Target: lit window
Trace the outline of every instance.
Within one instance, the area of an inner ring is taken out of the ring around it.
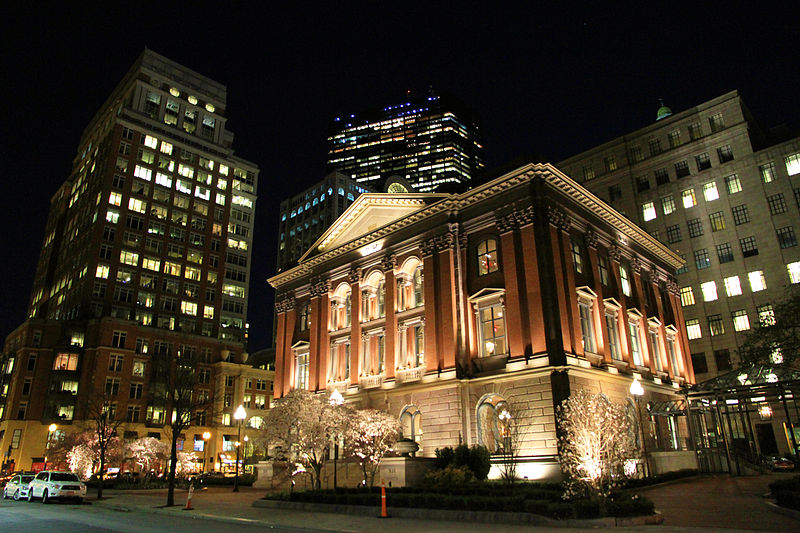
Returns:
[[[214,317],[214,307],[212,306],[204,306],[203,317],[204,318],[209,319],[213,319]]]
[[[719,198],[719,194],[717,189],[716,182],[711,182],[703,185],[703,193],[704,197],[707,202],[713,201]]]
[[[702,338],[702,333],[701,328],[698,319],[690,319],[685,322],[686,326],[687,334],[688,339],[692,340]]]
[[[739,332],[749,330],[750,328],[749,318],[747,314],[746,310],[737,310],[732,313],[732,317],[735,331]]]
[[[703,294],[704,301],[708,302],[717,300],[717,290],[715,281],[710,281],[701,284],[701,290]]]
[[[136,165],[134,172],[134,176],[147,181],[151,181],[152,177],[152,170],[148,168]]]
[[[120,253],[120,261],[125,264],[133,266],[137,266],[139,257],[138,253],[130,252],[123,249]]]
[[[622,290],[625,296],[631,296],[631,287],[628,275],[628,269],[626,265],[620,264],[619,270],[620,274]]]
[[[800,174],[800,153],[796,153],[785,157],[785,165],[789,176]]]
[[[186,99],[188,100],[190,104],[195,105],[197,105],[198,101],[196,97],[191,95]]]
[[[655,206],[653,200],[642,205],[642,214],[645,222],[652,220],[656,218],[656,211]]]
[[[169,89],[169,91],[171,95],[176,97],[180,96],[180,92],[177,88],[173,87]]]
[[[155,149],[158,145],[158,139],[152,136],[148,135],[146,135],[143,139],[143,144],[148,147]]]
[[[478,262],[478,275],[485,275],[497,271],[499,267],[497,259],[497,240],[490,238],[479,243],[477,248]]]
[[[609,341],[608,352],[613,360],[621,360],[621,355],[619,343],[618,323],[618,311],[607,306],[605,312],[605,319],[606,329]]]
[[[596,346],[593,315],[594,298],[596,297],[593,293],[589,292],[584,289],[578,289],[578,305],[581,329],[583,348],[586,352],[596,353]]]
[[[723,323],[721,315],[717,314],[707,316],[707,320],[709,327],[710,335],[713,336],[723,335],[725,332],[724,323]]]
[[[666,197],[661,198],[661,202],[664,215],[668,215],[675,211],[675,205],[673,197],[671,195]]]
[[[118,211],[109,209],[106,214],[106,221],[114,224],[118,223],[119,217],[119,213]]]
[[[137,212],[141,213],[145,213],[146,209],[146,202],[139,199],[131,198],[129,200],[128,209]]]
[[[98,265],[96,269],[96,277],[99,278],[107,279],[109,275],[110,269],[111,268],[107,265]]]
[[[583,273],[582,247],[580,242],[574,238],[571,241],[571,246],[573,263],[573,267],[576,273]]]
[[[734,296],[741,295],[742,291],[740,282],[739,277],[735,275],[724,279],[724,283],[726,291],[727,296]]]
[[[121,193],[111,192],[109,198],[109,204],[116,206],[120,206],[121,204],[122,197]]]
[[[738,175],[734,174],[728,176],[724,178],[729,195],[730,194],[734,194],[742,191],[742,187]]]
[[[683,191],[682,191],[681,195],[683,207],[688,209],[696,205],[696,200],[695,195],[693,189],[688,189]]]
[[[498,303],[493,305],[479,309],[479,317],[480,323],[479,328],[481,340],[480,349],[482,357],[507,354],[505,335],[505,322],[503,308],[502,304]]]
[[[758,292],[766,289],[766,283],[765,278],[763,272],[759,270],[748,273],[748,277],[750,284],[752,292]]]
[[[695,299],[693,294],[693,290],[691,286],[686,287],[681,287],[680,292],[681,305],[685,307],[690,306],[695,304]]]
[[[181,309],[182,313],[194,316],[197,314],[197,303],[192,302],[182,301],[181,304]]]
[[[795,284],[800,283],[800,261],[787,264],[787,270],[789,275],[790,283]]]
[[[636,318],[631,317],[629,324],[629,329],[631,354],[634,365],[639,366],[643,366],[643,360],[641,350],[641,344],[639,334],[639,322],[638,317]]]
[[[774,325],[775,321],[774,310],[771,304],[764,304],[766,305],[758,306],[756,309],[759,319],[759,323],[764,326]]]
[[[304,350],[296,352],[295,357],[295,388],[303,390],[308,387],[310,373],[309,356],[308,346]]]

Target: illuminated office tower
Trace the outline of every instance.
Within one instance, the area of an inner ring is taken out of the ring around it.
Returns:
[[[652,124],[562,161],[557,166],[681,255],[686,262],[677,277],[695,373],[699,382],[738,366],[737,350],[749,330],[772,316],[773,305],[783,299],[789,285],[800,283],[800,249],[796,233],[800,230],[800,138],[779,129],[765,130],[752,117],[738,92],[734,91],[676,114],[662,104]]]
[[[447,183],[458,184],[468,183],[484,165],[480,124],[477,115],[452,96],[439,95],[430,90],[427,95],[410,97],[399,103],[378,109],[336,117],[330,123],[328,141],[328,171],[338,171],[375,190],[383,190],[388,178],[395,176],[407,179],[418,192],[430,192]]]
[[[258,166],[233,154],[233,134],[226,129],[227,87],[146,49],[89,123],[81,137],[69,176],[53,195],[26,321],[7,337],[0,367],[0,439],[6,467],[30,468],[44,457],[42,430],[55,422],[61,431],[82,426],[90,398],[104,395],[110,415],[126,419],[126,438],[161,433],[168,411],[153,402],[149,390],[153,355],[188,358],[197,364],[201,394],[216,399],[219,407],[197,415],[195,433],[200,434],[230,417],[229,380],[219,377],[245,361],[246,319]]]

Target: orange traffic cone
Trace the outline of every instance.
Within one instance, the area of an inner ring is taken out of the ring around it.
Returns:
[[[192,499],[194,490],[193,481],[190,485],[187,496],[187,500],[185,508],[182,510],[193,510],[192,503]]]

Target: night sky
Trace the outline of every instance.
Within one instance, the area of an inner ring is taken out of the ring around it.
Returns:
[[[592,7],[490,9],[476,2],[402,2],[402,8],[377,7],[384,2],[295,3],[291,2],[183,2],[179,4],[141,2],[112,2],[6,3],[2,23],[2,181],[2,279],[6,282],[0,312],[0,336],[4,337],[24,320],[51,196],[69,173],[81,132],[145,46],[228,86],[228,128],[235,133],[235,153],[260,167],[249,311],[251,351],[268,346],[271,336],[273,293],[265,279],[275,272],[278,206],[281,200],[320,180],[325,172],[327,122],[336,115],[401,102],[407,90],[424,91],[428,86],[457,95],[481,115],[488,167],[499,166],[519,156],[537,153],[554,162],[653,122],[660,96],[676,113],[734,89],[740,90],[753,114],[769,127],[782,123],[797,127],[800,37],[796,2],[752,4],[760,11],[733,13],[732,2],[694,2],[690,11],[673,2],[592,2]]]

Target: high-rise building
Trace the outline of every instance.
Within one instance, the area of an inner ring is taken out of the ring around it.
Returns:
[[[800,249],[797,236],[800,229],[800,138],[763,130],[748,111],[737,91],[733,91],[678,114],[662,105],[654,123],[562,161],[557,166],[681,255],[686,262],[677,275],[695,373],[699,382],[735,368],[743,336],[758,323],[772,318],[772,306],[783,298],[788,285],[800,283]]]
[[[277,271],[280,272],[295,266],[300,258],[315,242],[322,233],[350,206],[361,193],[374,191],[365,186],[359,184],[339,172],[332,172],[317,184],[281,202],[279,210],[279,245],[277,264]]]
[[[223,431],[214,430],[246,392],[244,379],[257,379],[243,370],[235,371],[236,380],[226,378],[231,364],[241,367],[245,360],[246,316],[258,167],[233,153],[233,134],[226,129],[226,87],[151,51],[144,51],[91,121],[81,137],[71,173],[52,198],[41,254],[36,270],[27,321],[8,336],[0,365],[0,446],[4,451],[4,467],[27,468],[43,464],[46,427],[54,422],[60,431],[78,430],[86,417],[86,404],[92,397],[105,396],[109,414],[126,419],[125,437],[158,435],[169,415],[168,408],[154,404],[149,388],[153,354],[183,357],[197,362],[199,394],[213,398],[215,407],[196,416],[196,435],[212,429],[214,439],[223,442]]]
[[[391,176],[406,178],[418,192],[429,192],[446,183],[463,184],[469,182],[484,165],[480,123],[477,115],[454,97],[430,92],[426,95],[410,97],[395,105],[334,118],[330,123],[328,141],[328,171],[336,170],[375,190],[384,190],[384,185]],[[403,192],[401,189],[388,192]]]

